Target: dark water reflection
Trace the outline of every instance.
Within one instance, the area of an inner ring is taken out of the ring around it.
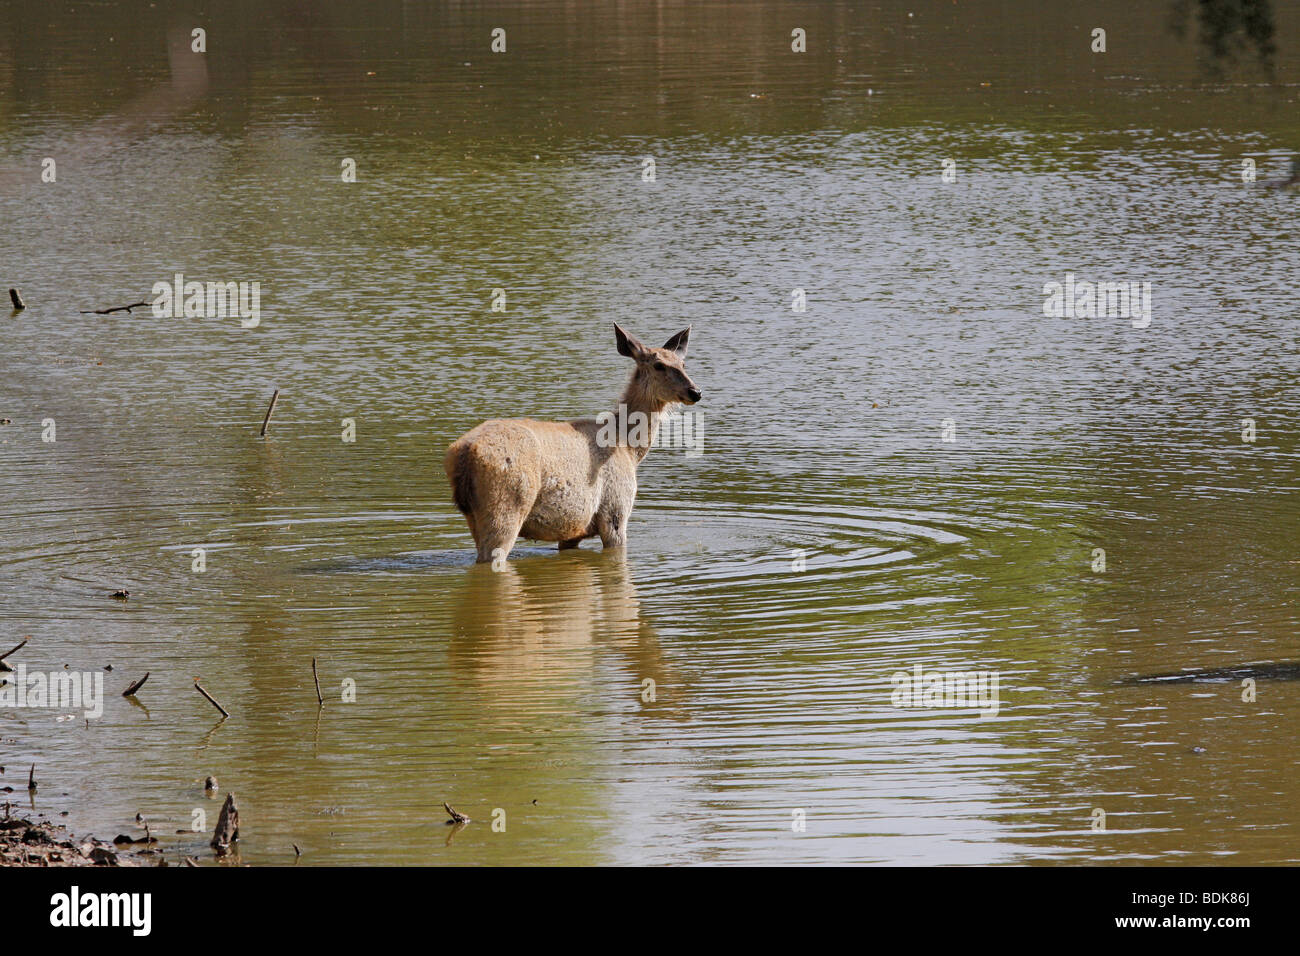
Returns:
[[[109,837],[145,812],[172,851],[206,853],[206,834],[184,837],[209,773],[240,796],[246,862],[358,863],[1051,862],[1285,863],[1300,859],[1296,789],[1297,488],[1296,195],[1241,182],[1242,160],[1275,177],[1297,150],[1297,13],[1275,4],[1264,22],[1193,6],[1183,33],[1131,4],[979,6],[947,3],[271,4],[195,8],[0,4],[0,261],[29,308],[4,320],[0,425],[0,635],[31,668],[97,670],[112,663],[104,717],[88,723],[54,710],[0,710],[1,786],[39,764],[37,807]],[[627,370],[612,346],[611,320],[651,337],[694,323],[690,372],[704,389],[705,454],[657,449],[644,464],[626,556],[525,546],[505,573],[478,566],[441,474],[445,442],[485,417],[590,415],[610,405]],[[136,300],[179,270],[194,278],[261,282],[262,324],[79,313]],[[892,706],[892,675],[915,668],[1000,674],[999,715]],[[1152,320],[1044,318],[1042,287],[1067,276],[1152,284]],[[191,687],[196,675],[233,713],[225,722]],[[283,390],[267,440],[256,436],[272,388]],[[205,60],[185,52],[193,25],[209,30]],[[136,704],[116,696],[146,669],[153,675]],[[443,825],[445,800],[475,819],[460,831]],[[494,26],[508,29],[508,53],[487,51]],[[807,29],[809,53],[790,53],[792,27]],[[1089,52],[1093,27],[1107,29],[1108,53]],[[58,183],[39,181],[45,156],[58,160]],[[357,160],[357,183],[339,181],[344,157]],[[1134,680],[1188,672],[1225,679]],[[316,707],[312,657],[328,703]]]
[[[1252,56],[1260,68],[1271,75],[1273,71],[1273,59],[1277,49],[1275,39],[1276,27],[1272,3],[1267,0],[1175,0],[1171,5],[1171,28],[1180,37],[1187,35],[1193,14],[1197,24],[1197,37],[1203,49],[1206,68],[1216,78],[1220,79],[1244,57]]]

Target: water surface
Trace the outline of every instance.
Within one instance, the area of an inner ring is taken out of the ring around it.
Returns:
[[[0,637],[30,669],[108,671],[105,715],[89,723],[57,709],[0,710],[0,781],[26,807],[25,770],[37,764],[36,808],[103,837],[129,831],[141,811],[170,854],[207,852],[207,833],[186,835],[209,773],[240,799],[244,863],[315,863],[1294,863],[1300,860],[1300,685],[1292,678],[1300,611],[1296,194],[1242,183],[1242,159],[1276,178],[1296,149],[1300,20],[1291,6],[1273,9],[1272,52],[1233,32],[1222,55],[1191,14],[1102,3],[1083,20],[1070,4],[760,3],[262,4],[191,15],[144,5],[0,4],[0,263],[29,306],[0,322]],[[446,443],[489,416],[578,417],[611,408],[629,368],[614,350],[613,320],[656,343],[692,323],[689,370],[704,392],[705,453],[658,448],[644,463],[625,556],[523,543],[505,573],[471,565],[472,543],[441,474]],[[261,282],[261,323],[80,312],[137,301],[178,271],[198,280]],[[891,675],[916,667],[1000,674],[999,714],[893,707]],[[1153,320],[1044,318],[1042,286],[1070,273],[1096,281],[1150,282]],[[444,827],[444,800],[475,818],[463,831]],[[226,721],[192,689],[196,676],[233,714]],[[206,58],[187,53],[191,26],[208,29]],[[117,694],[146,670],[153,675],[134,705]],[[273,389],[283,390],[266,440],[257,433]],[[1220,679],[1133,681],[1195,669]],[[1108,53],[1088,50],[1095,25],[1108,28]],[[488,52],[494,26],[508,29],[507,53]],[[808,53],[789,51],[794,26],[808,30]],[[44,157],[57,159],[57,183],[40,182]],[[328,702],[317,708],[311,660]]]

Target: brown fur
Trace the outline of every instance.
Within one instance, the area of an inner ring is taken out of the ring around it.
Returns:
[[[453,470],[450,460],[448,466],[448,473],[450,477],[453,473],[452,484],[453,500],[458,510],[467,515],[472,514],[474,509],[472,470],[466,466],[469,456],[469,446],[462,446]]]
[[[636,471],[653,441],[661,414],[669,404],[698,402],[701,393],[683,369],[690,329],[677,333],[659,350],[647,347],[615,324],[618,351],[637,363],[622,396],[613,427],[591,419],[551,422],[523,419],[490,420],[475,427],[448,446],[445,465],[456,507],[464,513],[477,547],[478,562],[507,557],[518,536],[559,543],[561,549],[576,547],[583,539],[599,535],[605,548],[623,546],[636,492]],[[617,441],[603,440],[612,431]]]

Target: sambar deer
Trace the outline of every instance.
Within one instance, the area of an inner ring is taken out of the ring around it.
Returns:
[[[577,547],[584,538],[600,536],[604,548],[620,547],[626,543],[627,525],[637,492],[636,471],[654,441],[662,414],[669,405],[698,403],[702,393],[683,368],[691,327],[672,336],[662,348],[650,348],[615,323],[617,352],[636,361],[635,367],[612,417],[555,422],[521,419],[489,420],[475,427],[448,446],[445,465],[456,506],[465,516],[477,548],[477,563],[506,559],[519,536],[535,540],[559,542],[560,550]]]

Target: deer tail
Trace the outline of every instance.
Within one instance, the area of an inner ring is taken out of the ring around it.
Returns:
[[[473,513],[475,502],[470,457],[471,447],[468,442],[453,451],[449,458],[449,476],[451,483],[453,500],[458,510],[467,515]]]

